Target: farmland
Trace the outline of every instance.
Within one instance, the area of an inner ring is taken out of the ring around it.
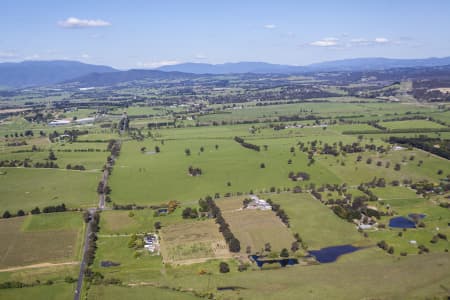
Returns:
[[[44,215],[37,215],[18,218],[0,220],[1,224],[1,234],[2,242],[0,268],[3,269],[43,263],[75,262],[79,260],[81,245],[81,239],[83,232],[83,224],[82,219],[79,213],[65,213],[60,215],[53,214],[48,216]],[[41,245],[36,248],[35,245]]]
[[[210,220],[206,221],[189,223],[181,223],[166,227],[161,231],[162,255],[166,262],[175,263],[184,263],[192,261],[200,262],[203,260],[218,258],[230,258],[231,256],[228,250],[225,242],[217,229],[217,225]]]
[[[0,299],[41,298],[73,298],[82,255],[85,232],[91,232],[87,237],[86,264],[81,292],[83,299],[121,299],[125,298],[192,299],[200,297],[219,299],[263,299],[325,298],[348,299],[377,298],[383,299],[444,297],[450,285],[448,243],[450,218],[448,180],[450,164],[447,158],[401,143],[393,143],[389,137],[428,137],[433,147],[445,150],[449,136],[448,104],[420,103],[411,101],[411,95],[402,95],[409,101],[399,102],[364,95],[412,87],[406,82],[370,87],[360,82],[344,86],[340,83],[321,86],[320,80],[298,76],[263,79],[228,75],[234,87],[209,89],[210,78],[192,79],[194,93],[182,94],[186,91],[169,79],[157,87],[130,84],[113,89],[106,87],[73,94],[80,107],[65,108],[57,96],[43,96],[37,102],[51,100],[51,104],[34,110],[6,111],[1,123],[0,212],[0,283],[19,282],[27,287],[0,289]],[[358,251],[341,255],[332,263],[322,263],[308,252],[336,246],[355,246]],[[296,92],[321,89],[325,97],[277,99],[278,94],[298,84]],[[393,217],[413,218],[409,214],[424,215],[423,219],[414,220],[413,228],[403,229],[388,226]],[[272,207],[266,210],[244,208],[244,202],[255,197],[266,201]],[[146,234],[156,234],[160,248],[153,252],[144,247]],[[49,126],[48,122],[56,118],[73,120],[69,125]],[[76,119],[95,117],[94,124],[76,124]],[[298,265],[280,267],[282,260],[296,260]],[[259,267],[255,262],[255,256],[272,263]],[[356,97],[352,90],[363,91]],[[105,92],[110,100],[100,97]]]
[[[289,248],[294,239],[291,232],[286,227],[272,211],[251,210],[247,209],[242,210],[242,198],[236,198],[234,199],[225,199],[218,201],[218,205],[221,209],[225,220],[230,224],[232,232],[237,236],[241,243],[241,251],[244,252],[248,246],[255,252],[261,251],[266,243],[270,243],[274,251],[281,251],[282,248]]]

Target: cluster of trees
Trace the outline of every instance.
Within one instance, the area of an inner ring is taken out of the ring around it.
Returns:
[[[66,130],[62,133],[55,131],[54,132],[49,134],[48,136],[50,140],[52,143],[56,141],[57,138],[63,135],[68,137],[70,140],[71,141],[76,141],[78,137],[79,136],[88,134],[88,130],[84,130],[72,129],[70,130]]]
[[[88,238],[88,246],[86,254],[86,261],[89,267],[93,264],[95,258],[95,254],[97,247],[96,243],[97,239],[97,234],[100,228],[99,225],[100,218],[100,214],[96,211],[94,213],[93,211],[91,218],[88,220],[91,232],[91,233]]]
[[[216,223],[219,225],[219,229],[228,245],[230,252],[240,252],[240,242],[234,235],[231,231],[229,225],[225,220],[222,215],[220,209],[212,198],[211,196],[206,196],[204,200],[199,200],[200,210],[204,212],[207,211],[210,216],[215,219]]]
[[[37,162],[33,164],[32,163],[31,159],[25,158],[27,159],[21,160],[4,160],[0,161],[0,167],[15,167],[36,168],[60,168],[57,164],[52,161],[41,162]]]
[[[1,282],[0,285],[0,289],[8,289],[19,288],[32,287],[42,285],[51,285],[55,282],[49,279],[43,282],[42,282],[39,280],[35,280],[34,282],[30,283],[26,283],[18,281],[11,281]],[[69,282],[68,277],[66,277],[65,282],[67,283],[71,283],[73,282]]]
[[[446,132],[450,132],[450,128],[397,128],[395,129],[391,129],[385,130],[382,132],[389,133],[417,133]],[[380,133],[380,131],[378,130],[349,130],[347,131],[343,131],[342,134],[350,135],[361,134],[369,134]]]
[[[433,183],[434,182],[430,182],[426,180],[417,182],[411,184],[411,188],[415,189],[417,194],[421,194],[424,195],[432,193],[437,193],[435,194],[444,193],[450,191],[450,180],[446,181],[441,181],[438,186]]]
[[[150,207],[147,206],[141,206],[134,204],[126,204],[122,205],[114,203],[112,205],[112,209],[115,210],[142,210]]]
[[[55,151],[60,152],[97,152],[108,151],[106,150],[99,149],[93,148],[85,148],[83,149],[58,149]]]
[[[23,146],[29,144],[25,141],[15,141],[13,142],[7,143],[6,146],[10,147]]]
[[[245,142],[243,138],[236,136],[235,136],[234,140],[241,145],[246,148],[254,150],[259,152],[260,150],[260,146],[253,144]]]
[[[308,173],[304,172],[299,172],[295,173],[291,171],[290,173],[289,171],[288,178],[289,178],[293,181],[298,181],[300,180],[305,181],[310,179],[310,175]]]
[[[190,219],[188,218],[194,219],[198,218],[199,215],[197,210],[196,208],[186,207],[182,212],[182,217],[185,219]]]
[[[22,133],[23,132],[19,133],[15,132],[13,135],[13,133],[9,134],[5,134],[4,136],[7,140],[10,136],[10,138],[27,137],[31,137],[35,135],[34,134],[32,130],[26,130],[26,131]]]
[[[443,233],[440,232],[438,233],[437,234],[433,236],[432,240],[429,242],[434,244],[436,243],[440,240],[444,240],[447,241],[447,235]]]
[[[36,214],[45,213],[49,213],[64,212],[68,210],[63,202],[62,204],[54,206],[47,206],[42,209],[42,210],[38,207],[36,207],[29,212],[34,215]],[[11,213],[7,210],[3,212],[2,218],[7,219],[7,218],[25,216],[26,214],[25,210],[19,209],[15,215]]]
[[[383,240],[379,242],[378,241],[377,246],[380,248],[384,250],[388,253],[390,254],[394,254],[394,247],[392,246],[390,246]]]
[[[82,165],[74,165],[72,166],[71,164],[67,164],[66,167],[67,170],[76,170],[83,171],[87,169]]]
[[[281,208],[279,204],[275,203],[270,199],[268,199],[267,202],[268,203],[271,205],[272,209],[284,224],[288,227],[290,227],[289,218],[284,210],[282,209]]]
[[[198,176],[202,175],[202,170],[200,168],[192,167],[194,166],[189,166],[188,171],[189,175],[194,176]]]
[[[125,114],[121,119],[119,122],[118,127],[119,130],[122,131],[127,131],[129,130],[129,126],[130,120],[128,116],[128,115]]]
[[[396,137],[390,137],[389,142],[393,144],[400,144],[407,145],[411,147],[415,147],[423,150],[437,155],[450,160],[450,140],[446,140],[435,138],[431,138],[422,135],[418,138]],[[439,144],[439,147],[434,146]]]
[[[103,181],[100,181],[97,188],[97,192],[98,194],[102,194],[109,195],[111,193],[112,189],[107,185],[105,185]]]

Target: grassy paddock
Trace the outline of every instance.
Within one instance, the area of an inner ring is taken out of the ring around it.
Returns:
[[[98,200],[96,192],[97,183],[100,179],[100,173],[93,173],[77,171],[71,171],[48,169],[1,168],[0,171],[6,173],[5,175],[0,175],[0,202],[1,212],[8,210],[13,213],[20,209],[28,211],[37,206],[41,208],[50,205],[57,205],[63,203],[68,207],[76,208],[81,207],[90,207],[95,206]]]
[[[37,215],[0,220],[0,238],[3,241],[0,246],[0,268],[5,268],[51,262],[49,263],[69,262],[78,260],[83,229],[83,222],[80,213],[57,213],[62,216],[53,217],[53,215]]]
[[[291,245],[294,240],[293,235],[290,231],[272,211],[265,211],[245,209],[241,211],[243,198],[237,196],[236,198],[217,200],[217,205],[221,208],[222,214],[224,218],[229,224],[232,232],[240,242],[241,248],[241,253],[245,253],[247,246],[250,246],[253,253],[264,250],[264,245],[269,242],[273,251],[279,251],[283,248],[290,249]]]

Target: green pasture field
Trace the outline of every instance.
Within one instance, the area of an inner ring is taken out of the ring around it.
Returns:
[[[181,292],[168,289],[160,288],[149,286],[121,287],[115,286],[94,286],[90,289],[88,300],[105,299],[122,299],[127,298],[139,300],[154,299],[162,299],[185,300],[193,300],[199,298],[188,292]]]
[[[79,259],[84,228],[83,221],[80,213],[68,212],[63,213],[32,215],[0,220],[0,232],[2,243],[0,247],[0,268],[5,268],[43,263],[73,262]]]
[[[92,286],[88,294],[88,299],[104,299],[103,296],[107,296],[111,299],[122,298],[126,295],[131,295],[135,298],[147,299],[152,288],[138,286],[148,284],[173,287],[180,289],[191,289],[202,292],[212,292],[220,298],[233,300],[242,299],[283,299],[310,298],[325,299],[329,298],[338,299],[361,299],[369,297],[379,299],[424,299],[431,296],[444,297],[448,294],[443,287],[448,286],[450,282],[449,259],[448,254],[434,253],[419,256],[393,257],[376,248],[368,248],[349,255],[344,255],[335,263],[304,267],[298,266],[260,271],[251,269],[244,272],[237,272],[235,264],[230,264],[231,272],[223,275],[218,272],[218,261],[197,265],[182,266],[173,268],[166,266],[161,270],[153,270],[150,263],[141,263],[135,272],[124,275],[120,272],[111,270],[107,277],[126,278],[134,287],[127,288],[108,286]],[[228,287],[226,286],[238,287],[236,291],[217,291],[217,287]],[[211,275],[201,275],[200,270],[211,271]],[[420,272],[411,272],[411,270],[420,270]],[[177,296],[170,294],[169,298]],[[373,285],[376,279],[377,285]],[[155,295],[160,295],[155,291]]]
[[[74,285],[62,282],[50,285],[43,285],[32,287],[23,288],[17,289],[4,289],[0,290],[0,299],[5,300],[20,300],[24,299],[45,300],[52,300],[73,299]]]
[[[331,209],[326,206],[319,201],[314,199],[309,193],[282,193],[267,196],[284,209],[290,219],[291,230],[299,234],[301,238],[305,241],[309,249],[318,249],[331,246],[350,244],[363,244],[367,242],[357,230],[355,225],[348,222],[340,218],[333,213]]]
[[[279,116],[298,115],[316,115],[332,117],[346,115],[344,116],[355,115],[364,115],[368,114],[380,116],[385,115],[385,112],[401,114],[408,112],[432,112],[433,108],[426,107],[407,104],[395,103],[348,103],[336,102],[320,103],[308,102],[308,103],[262,106],[246,107],[242,109],[231,110],[230,112],[226,113],[213,114],[202,116],[198,119],[202,122],[223,121],[251,120],[260,119],[271,119]],[[346,98],[344,96],[341,100]]]
[[[151,255],[148,251],[140,250],[141,254],[138,258],[134,256],[136,252],[134,249],[127,247],[131,236],[117,236],[113,235],[109,236],[99,235],[97,242],[97,248],[95,260],[93,266],[93,270],[100,272],[108,277],[118,278],[127,282],[136,282],[140,280],[149,280],[156,281],[161,275],[160,271],[163,265],[161,256],[155,255]],[[107,268],[100,265],[102,261],[110,261],[120,263],[120,266],[110,267]]]
[[[392,130],[393,129],[412,129],[419,128],[417,129],[424,128],[431,128],[435,129],[446,128],[446,127],[435,122],[430,121],[426,120],[409,120],[405,121],[396,121],[384,122],[380,122],[380,125]]]
[[[381,178],[385,178],[386,182],[390,182],[394,180],[412,179],[413,181],[424,180],[428,180],[434,182],[438,182],[444,176],[437,174],[438,170],[450,170],[450,162],[442,158],[438,157],[417,149],[409,150],[405,149],[396,151],[392,150],[385,154],[381,154],[374,152],[366,152],[362,153],[348,154],[344,157],[336,157],[324,155],[316,156],[316,164],[321,165],[329,171],[338,176],[342,181],[352,185],[371,181],[374,177]],[[394,167],[396,163],[400,163],[400,171],[395,171]],[[362,156],[362,161],[356,162],[358,154]],[[372,164],[367,164],[367,158],[372,158]],[[377,166],[378,161],[382,161],[382,166]],[[422,165],[418,166],[419,161],[423,161]],[[386,168],[388,161],[390,164],[389,168]],[[414,160],[409,160],[412,155]]]
[[[182,222],[165,227],[160,232],[160,236],[161,252],[164,262],[169,263],[182,264],[205,261],[209,259],[226,258],[231,258],[230,252],[228,251],[228,247],[214,220],[206,220],[204,221]]]
[[[11,213],[16,213],[20,208],[25,211],[29,211],[37,206],[42,209],[43,207],[51,205],[58,205],[62,203],[71,208],[88,207],[92,207],[97,205],[98,199],[96,192],[97,185],[101,175],[100,171],[95,173],[83,171],[75,171],[52,169],[18,168],[0,168],[2,175],[0,175],[0,204],[2,213],[8,209]]]
[[[385,240],[389,245],[394,247],[395,251],[394,254],[399,255],[402,251],[411,254],[418,254],[418,245],[423,245],[429,248],[431,252],[439,252],[443,253],[445,249],[449,249],[450,245],[448,240],[439,239],[436,243],[431,243],[432,237],[438,233],[442,233],[449,237],[450,235],[450,229],[447,224],[450,219],[450,214],[449,210],[438,206],[434,201],[419,197],[412,191],[403,187],[388,187],[384,188],[377,188],[373,190],[375,194],[383,196],[383,205],[378,204],[379,207],[389,205],[391,209],[396,213],[396,216],[402,216],[407,217],[410,213],[423,214],[427,216],[422,220],[425,224],[424,228],[409,229],[405,230],[388,227],[390,216],[383,216],[379,222],[386,225],[386,229],[380,229],[377,231],[369,232],[369,236],[374,240],[378,241]],[[416,241],[418,244],[413,244],[409,241]],[[401,236],[398,235],[401,231]]]
[[[170,200],[189,201],[196,200],[208,194],[234,192],[243,192],[267,190],[272,186],[279,187],[292,187],[297,185],[288,178],[289,171],[303,171],[310,172],[312,180],[319,183],[340,182],[340,178],[331,173],[326,168],[307,167],[307,158],[305,153],[297,153],[295,157],[289,152],[290,147],[296,144],[296,140],[284,139],[271,139],[254,141],[260,145],[268,144],[268,150],[254,151],[243,147],[231,139],[213,139],[193,140],[166,140],[163,145],[153,142],[123,142],[121,154],[115,165],[114,171],[110,179],[110,185],[112,189],[111,199],[117,203],[158,204]],[[194,177],[188,175],[189,166],[200,167],[204,173],[200,176]],[[141,153],[140,148],[144,146],[151,152],[157,144],[162,152],[154,154]],[[188,147],[191,151],[191,155],[187,156],[183,151]],[[261,163],[265,163],[265,168],[260,168]],[[288,164],[288,159],[292,159],[292,164]],[[199,151],[203,145],[204,152]],[[220,147],[215,149],[216,144]]]
[[[273,251],[280,251],[284,248],[290,249],[292,242],[294,242],[293,234],[281,220],[277,217],[273,211],[266,211],[246,209],[241,210],[244,197],[233,197],[235,198],[223,199],[216,201],[221,210],[223,217],[230,226],[232,232],[240,242],[241,248],[241,253],[245,253],[247,246],[250,246],[252,253],[264,251],[264,245],[269,242]]]
[[[106,149],[107,145],[106,143],[56,143],[50,144],[40,139],[32,139],[28,143],[28,145],[20,146],[4,146],[2,150],[1,159],[4,160],[20,160],[31,159],[30,165],[32,165],[37,162],[46,162],[48,158],[50,149],[52,150],[57,158],[54,162],[62,169],[65,169],[68,164],[75,165],[83,165],[88,170],[100,170],[106,161],[106,157],[110,154]],[[35,145],[40,151],[31,152],[32,146]]]
[[[149,209],[141,210],[134,210],[131,217],[129,211],[119,210],[106,211],[102,212],[100,220],[100,226],[102,229],[102,234],[122,234],[145,233],[154,231],[154,222],[160,222],[162,227],[163,227],[180,222],[181,218],[181,212],[182,208],[177,208],[176,211],[168,215],[154,216],[154,210]]]

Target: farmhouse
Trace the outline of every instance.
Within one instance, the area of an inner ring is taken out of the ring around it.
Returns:
[[[48,125],[53,126],[58,126],[67,125],[71,123],[71,121],[67,120],[54,120],[50,122],[49,121]]]
[[[249,209],[270,210],[272,210],[272,206],[266,201],[262,199],[259,199],[256,195],[252,195],[250,196],[251,202],[249,202],[246,208]]]
[[[148,234],[144,236],[144,248],[148,250],[150,252],[154,253],[154,252],[159,250],[159,245],[158,238],[156,234]]]

